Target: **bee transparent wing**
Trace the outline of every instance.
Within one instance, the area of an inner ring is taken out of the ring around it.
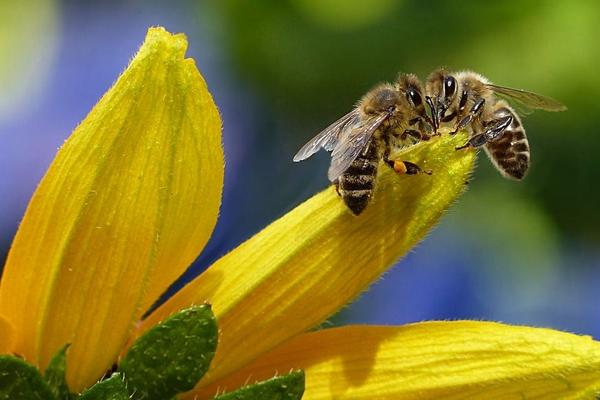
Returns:
[[[505,100],[511,104],[511,106],[521,118],[524,118],[530,115],[535,111],[534,109],[516,101],[511,101],[511,98],[507,96],[497,94],[498,96],[503,98]]]
[[[359,109],[355,109],[350,112],[323,130],[302,147],[293,158],[294,163],[307,159],[323,147],[327,151],[332,151],[338,142],[341,133],[345,127],[352,123],[352,121],[359,118]]]
[[[386,113],[363,121],[357,120],[355,125],[346,125],[339,142],[333,150],[331,164],[328,173],[329,180],[333,182],[345,171],[366,147],[369,144],[373,134],[377,129],[390,115]]]
[[[518,102],[530,108],[556,112],[559,111],[563,111],[567,109],[563,104],[554,99],[521,89],[514,89],[491,84],[487,84],[486,86],[498,94],[505,96],[510,99]]]

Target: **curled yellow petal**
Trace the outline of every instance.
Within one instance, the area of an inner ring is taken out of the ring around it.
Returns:
[[[13,344],[14,338],[14,329],[10,323],[0,314],[0,354],[4,354],[10,352]]]
[[[473,164],[475,151],[455,151],[454,147],[465,142],[466,137],[462,134],[452,137],[448,135],[412,147],[398,156],[433,171],[433,175],[399,176],[383,165],[373,201],[359,217],[353,216],[331,187],[309,199],[222,258],[153,313],[141,326],[140,332],[176,310],[206,301],[212,303],[221,333],[216,355],[209,372],[199,384],[204,385],[237,369],[291,337],[312,328],[354,298],[411,248],[420,241],[464,188]]]
[[[161,28],[151,28],[140,50],[129,66],[62,147],[33,196],[10,250],[0,289],[0,310],[15,327],[18,336],[15,351],[44,368],[54,352],[67,343],[72,343],[68,355],[68,381],[72,390],[80,390],[100,377],[115,361],[136,321],[145,310],[192,261],[206,243],[216,222],[223,181],[223,159],[218,111],[193,61],[184,58],[187,42],[183,35],[172,35]]]
[[[600,344],[590,338],[548,329],[512,326],[489,322],[459,321],[455,322],[429,322],[397,327],[351,326],[324,330],[298,336],[260,358],[250,365],[223,380],[189,394],[188,398],[207,399],[218,389],[228,391],[248,382],[262,379],[297,368],[305,369],[306,376],[306,388],[303,400],[338,399],[368,400],[375,399],[413,400],[422,399],[558,399],[593,398],[600,386]]]

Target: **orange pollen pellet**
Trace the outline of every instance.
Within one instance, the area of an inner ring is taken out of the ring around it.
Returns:
[[[402,161],[394,161],[394,170],[399,174],[404,174],[407,172],[407,168],[404,162]]]

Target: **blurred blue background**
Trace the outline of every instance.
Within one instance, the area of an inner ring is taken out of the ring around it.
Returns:
[[[600,309],[596,303],[600,286],[600,178],[598,116],[600,112],[600,45],[600,3],[593,1],[446,2],[325,0],[185,2],[117,1],[92,2],[37,0],[25,2],[0,2],[0,261],[4,259],[28,200],[61,143],[118,76],[142,42],[148,25],[162,25],[172,32],[186,32],[190,43],[188,55],[195,58],[220,108],[224,121],[224,137],[227,166],[221,217],[209,245],[176,287],[200,273],[210,263],[326,185],[327,154],[321,154],[300,165],[290,162],[295,151],[314,134],[347,111],[361,95],[379,81],[393,80],[399,71],[416,73],[423,77],[441,64],[454,69],[472,68],[502,85],[530,89],[562,100],[570,109],[560,114],[537,112],[524,118],[532,147],[532,169],[523,183],[505,182],[482,156],[471,187],[427,238],[358,300],[331,319],[330,324],[361,323],[394,324],[433,319],[482,319],[556,328],[600,337]]]

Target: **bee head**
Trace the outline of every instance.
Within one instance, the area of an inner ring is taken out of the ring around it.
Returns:
[[[398,91],[405,97],[407,107],[411,112],[410,118],[412,121],[415,117],[426,122],[435,130],[436,128],[434,122],[427,114],[425,105],[430,103],[430,100],[423,98],[423,87],[419,79],[414,74],[403,74],[398,77],[397,87]]]
[[[458,83],[455,77],[444,69],[439,69],[431,74],[428,78],[426,84],[426,90],[431,98],[428,102],[432,111],[434,122],[438,127],[441,119],[443,119],[448,109],[456,97],[458,90]]]

